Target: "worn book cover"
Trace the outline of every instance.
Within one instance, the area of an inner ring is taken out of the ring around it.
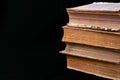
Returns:
[[[70,22],[67,24],[70,26],[74,26],[78,27],[87,28],[99,30],[110,31],[116,31],[120,32],[120,25],[119,27],[120,23],[120,3],[116,3],[102,2],[94,2],[94,3],[81,6],[70,8],[68,8],[69,18],[70,16]]]

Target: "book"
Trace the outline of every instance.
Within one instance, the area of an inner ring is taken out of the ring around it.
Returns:
[[[70,8],[67,9],[68,13],[69,13],[70,21],[68,24],[68,25],[87,28],[102,30],[109,31],[116,31],[120,32],[120,25],[119,27],[120,23],[120,3],[116,3],[102,2],[94,2],[94,3],[81,6]]]
[[[114,80],[120,80],[120,65],[118,64],[111,63],[102,61],[95,60],[86,58],[73,56],[71,55],[67,55],[67,68],[82,72],[87,73],[98,76],[102,76],[103,77]]]
[[[107,62],[116,64],[120,64],[120,51],[118,50],[110,49],[108,48],[98,47],[87,45],[72,43],[66,42],[67,45],[64,51],[61,51],[61,53],[69,55],[73,55],[73,56],[86,58],[95,60]]]
[[[111,32],[96,30],[89,29],[85,29],[74,26],[70,27],[71,26],[64,26],[63,29],[64,29],[64,33],[62,41],[67,42],[77,43],[90,45],[100,47],[110,48],[120,50],[120,32]]]

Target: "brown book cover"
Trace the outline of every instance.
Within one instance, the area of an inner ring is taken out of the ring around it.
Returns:
[[[94,2],[94,3],[81,6],[70,8],[67,9],[69,14],[70,20],[70,21],[68,25],[71,26],[81,27],[101,30],[110,31],[116,31],[120,32],[120,3],[116,3],[100,2]]]
[[[99,61],[91,59],[79,57],[74,56],[70,55],[67,55],[67,66],[70,70],[71,69],[84,72],[87,73],[95,75],[100,76],[114,80],[120,80],[120,64],[116,64],[112,63]]]
[[[109,48],[116,49],[120,50],[120,33],[118,32],[113,32],[101,31],[97,30],[85,29],[77,27],[64,26],[63,29],[64,29],[64,33],[62,41],[67,42],[77,43],[81,44],[85,44],[95,46]]]
[[[71,43],[67,42],[67,45],[64,51],[61,51],[61,53],[69,55],[73,55],[73,56],[86,58],[100,61],[108,62],[116,64],[120,64],[120,51],[118,50],[119,51],[112,49],[105,48],[101,47],[98,47],[86,45],[81,44]]]

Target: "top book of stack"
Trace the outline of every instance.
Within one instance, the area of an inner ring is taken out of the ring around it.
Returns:
[[[71,21],[67,24],[70,26],[78,27],[83,28],[97,29],[98,30],[110,31],[114,32],[115,31],[120,32],[120,3],[116,3],[104,2],[93,2],[92,4],[82,5],[84,6],[79,6],[71,8],[68,8],[67,10],[69,14],[70,20]]]

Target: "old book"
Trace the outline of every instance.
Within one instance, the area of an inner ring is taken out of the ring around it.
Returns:
[[[68,43],[66,43],[67,45],[64,51],[61,51],[61,53],[69,55],[73,55],[74,56],[86,58],[100,61],[108,62],[118,64],[120,64],[120,51],[118,50],[111,49],[107,48],[99,47],[92,46],[80,44],[66,42]]]
[[[64,35],[62,41],[67,42],[77,43],[81,44],[85,44],[94,46],[101,47],[110,48],[120,50],[120,32],[111,32],[105,31],[95,30],[89,29],[85,29],[78,27],[73,27],[75,26],[71,27],[69,26],[65,26],[63,27],[64,31]]]
[[[112,63],[99,61],[91,59],[79,57],[74,56],[70,55],[67,55],[67,66],[70,70],[71,69],[75,70],[80,71],[91,74],[98,76],[100,76],[114,80],[120,80],[120,64],[116,64]]]
[[[94,2],[94,3],[81,6],[70,8],[67,9],[69,14],[70,19],[70,23],[69,21],[68,25],[73,26],[87,28],[102,30],[109,31],[116,31],[120,32],[120,3],[116,3],[102,2]]]

